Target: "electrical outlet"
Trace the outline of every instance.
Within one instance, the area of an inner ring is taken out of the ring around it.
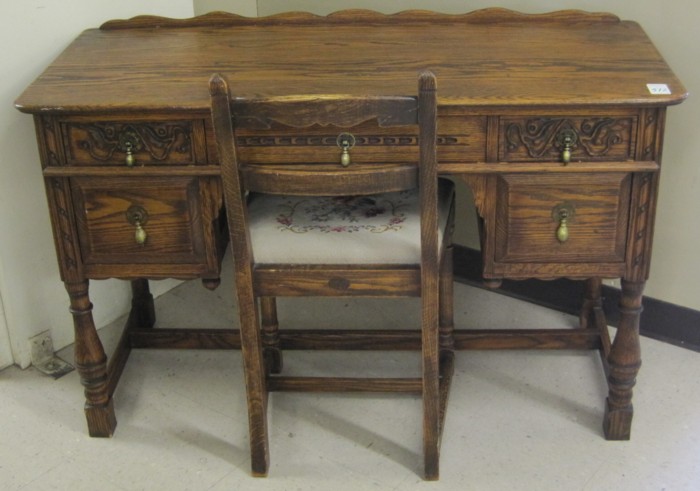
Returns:
[[[30,338],[30,350],[32,365],[44,374],[49,375],[56,379],[74,370],[74,367],[60,358],[56,356],[55,357],[52,338],[48,330]]]
[[[52,358],[54,356],[54,352],[52,338],[49,331],[47,330],[31,338],[30,339],[31,356],[32,364],[42,363],[48,359]]]

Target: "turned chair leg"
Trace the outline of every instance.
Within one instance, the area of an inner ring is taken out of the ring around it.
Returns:
[[[276,299],[273,297],[260,297],[260,304],[262,327],[262,342],[265,360],[268,373],[278,374],[281,373],[283,364],[282,353],[280,348],[279,325],[277,316]]]

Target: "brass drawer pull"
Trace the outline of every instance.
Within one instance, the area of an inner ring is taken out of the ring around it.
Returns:
[[[556,237],[559,242],[563,244],[569,239],[569,222],[573,217],[576,211],[572,203],[563,203],[554,207],[552,211],[552,217],[555,222],[558,222],[558,226],[556,230]]]
[[[557,147],[561,149],[561,160],[565,165],[569,163],[571,159],[571,152],[574,146],[576,145],[578,137],[576,132],[571,129],[565,129],[556,134],[556,143]]]
[[[344,167],[350,166],[351,160],[349,150],[354,147],[356,141],[354,136],[350,133],[344,132],[339,134],[336,141],[338,146],[341,150],[340,164]]]
[[[126,153],[125,162],[128,167],[132,167],[135,163],[135,158],[132,152],[133,145],[130,141],[125,144],[126,148]]]
[[[135,231],[134,235],[135,241],[138,245],[144,246],[148,237],[143,225],[147,224],[148,218],[148,213],[143,207],[136,205],[131,205],[126,212],[126,218],[129,223],[135,227]]]
[[[132,167],[136,164],[136,159],[133,153],[141,150],[143,146],[141,140],[136,132],[129,130],[119,133],[119,141],[120,147],[126,154],[125,163],[128,167]]]

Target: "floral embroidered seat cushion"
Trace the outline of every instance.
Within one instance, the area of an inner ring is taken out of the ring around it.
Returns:
[[[251,239],[256,263],[272,264],[277,263],[306,264],[413,264],[420,263],[420,222],[418,189],[406,191],[364,196],[340,197],[315,197],[291,196],[252,195],[248,207]],[[453,183],[449,181],[441,179],[439,187],[439,236],[441,241],[451,205]]]

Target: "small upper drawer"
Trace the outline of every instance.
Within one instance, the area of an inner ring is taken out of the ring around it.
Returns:
[[[583,161],[624,161],[634,159],[634,151],[636,138],[637,118],[636,114],[615,116],[596,116],[506,117],[500,118],[499,139],[499,161],[527,162],[536,161],[565,161],[564,153],[568,150],[570,162]]]
[[[126,121],[95,121],[76,119],[60,121],[60,125],[67,165],[112,165],[116,166],[143,165],[189,165],[206,163],[206,148],[203,120]]]
[[[376,122],[369,122],[352,128],[323,127],[319,126],[300,129],[278,126],[263,130],[237,130],[236,135],[239,146],[239,158],[246,163],[257,164],[314,163],[338,163],[342,151],[338,143],[338,136],[342,133],[351,133],[354,138],[354,144],[350,151],[352,163],[405,163],[418,160],[418,140],[416,127],[378,127]],[[438,162],[451,163],[483,161],[486,155],[486,117],[439,116],[438,125]],[[214,157],[217,151],[214,147],[210,152]],[[212,134],[211,143],[215,141]]]

